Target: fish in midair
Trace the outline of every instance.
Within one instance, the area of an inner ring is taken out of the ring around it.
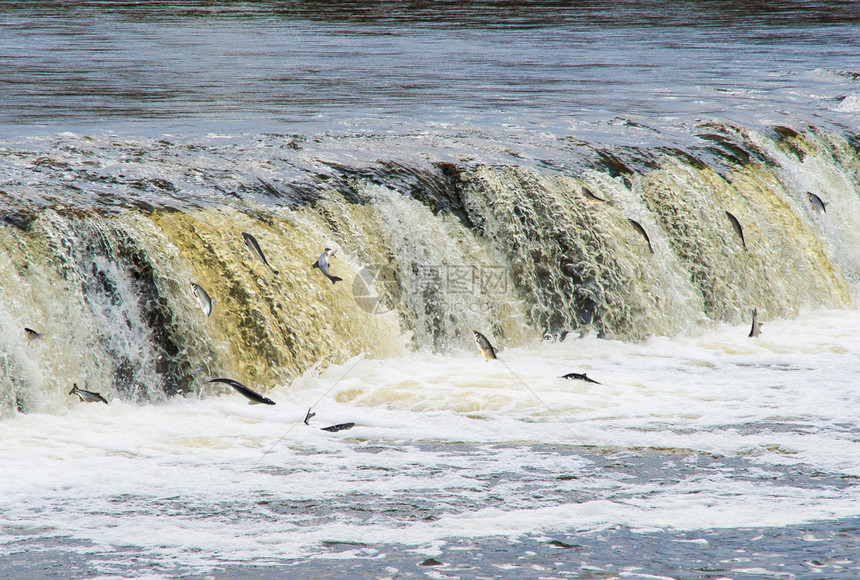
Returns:
[[[200,286],[195,283],[191,282],[192,291],[196,298],[201,309],[206,316],[209,317],[212,311],[212,307],[218,299],[211,299],[207,292]]]
[[[477,331],[473,331],[475,340],[480,352],[484,357],[486,361],[497,358],[494,347],[484,335]]]
[[[215,382],[227,384],[233,388],[249,400],[249,404],[260,404],[275,405],[276,403],[270,399],[256,392],[239,382],[235,380],[227,378],[217,378],[205,382],[207,383],[211,383]]]
[[[562,376],[562,378],[574,380],[580,380],[591,383],[598,384],[602,384],[590,378],[584,373],[569,373]]]
[[[333,425],[327,427],[321,428],[321,430],[331,432],[336,432],[350,429],[356,425],[353,421],[344,423]],[[311,411],[309,408],[304,421],[304,423],[310,427],[309,420],[315,416],[316,414]]]
[[[35,330],[30,328],[25,327],[24,330],[26,336],[26,340],[28,344],[41,338],[43,335]]]
[[[807,197],[812,205],[813,209],[817,212],[822,213],[826,213],[826,204],[820,197],[815,194],[811,192],[806,192]]]
[[[100,402],[108,404],[108,401],[103,398],[101,394],[78,388],[77,384],[73,383],[73,389],[68,393],[71,395],[77,395],[82,402],[92,403],[93,402]]]
[[[755,338],[759,336],[761,328],[763,323],[757,321],[757,309],[754,308],[752,311],[752,323],[750,332],[748,337]]]
[[[246,232],[242,232],[242,235],[244,242],[254,256],[264,263],[271,271],[275,275],[279,274],[277,270],[273,269],[266,259],[258,242],[254,236]]]
[[[745,243],[742,226],[738,220],[734,215],[727,211],[725,213],[730,222],[735,232],[740,239],[744,251],[748,251]]]
[[[650,253],[654,253],[653,247],[652,247],[649,236],[641,224],[636,221],[632,219],[628,218],[628,220],[631,224],[643,237],[647,243]]]
[[[325,248],[324,252],[320,256],[316,262],[312,266],[312,268],[318,268],[325,276],[331,280],[333,284],[343,279],[329,274],[329,264],[330,266],[329,258],[333,257],[337,250],[333,250],[329,248]]]
[[[598,203],[605,203],[611,205],[611,202],[605,199],[603,199],[597,196],[590,190],[587,187],[583,186],[581,190],[583,195],[588,202],[600,204]]]

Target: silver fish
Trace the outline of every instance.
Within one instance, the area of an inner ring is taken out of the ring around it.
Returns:
[[[628,220],[635,229],[643,236],[648,245],[650,253],[654,253],[653,247],[652,247],[649,236],[641,224],[636,221],[632,219],[628,218]]]
[[[820,213],[826,213],[826,203],[822,201],[820,197],[815,194],[811,192],[805,192],[814,210]]]
[[[484,335],[477,331],[473,331],[475,340],[478,346],[480,352],[484,357],[486,361],[497,358],[494,347]]]
[[[68,393],[71,395],[77,395],[82,402],[92,403],[93,402],[100,402],[108,404],[108,401],[103,398],[99,393],[89,391],[78,388],[76,383],[73,383],[73,389]]]
[[[191,282],[192,291],[196,298],[201,309],[206,316],[209,317],[212,311],[212,307],[218,299],[211,299],[206,291],[201,287],[195,283]]]
[[[318,268],[325,276],[331,280],[333,284],[343,279],[332,275],[329,272],[329,258],[334,256],[337,250],[332,250],[326,247],[324,251],[320,256],[317,261],[313,264],[312,268]]]
[[[40,333],[30,328],[25,327],[24,330],[26,336],[26,340],[29,345],[31,342],[42,338],[43,334]]]
[[[569,373],[562,376],[562,378],[576,380],[580,380],[591,383],[598,384],[602,384],[590,378],[584,373]]]
[[[597,196],[590,190],[586,187],[584,185],[581,189],[582,193],[587,201],[593,203],[605,203],[611,205],[611,202],[605,199],[603,199]]]
[[[763,325],[763,323],[757,322],[757,309],[754,308],[752,311],[752,323],[750,332],[748,337],[755,338],[759,336],[761,328]]]
[[[745,243],[742,226],[738,220],[734,215],[727,211],[724,211],[738,237],[740,238],[744,251],[748,251]]]
[[[254,236],[246,232],[242,232],[242,235],[244,242],[254,256],[255,256],[265,264],[271,271],[274,275],[278,275],[278,271],[273,269],[266,259],[260,247],[258,242]]]
[[[249,404],[260,404],[275,405],[276,403],[270,399],[252,390],[241,383],[232,379],[226,378],[217,378],[205,382],[207,383],[211,383],[215,382],[227,384],[233,388],[250,401]]]

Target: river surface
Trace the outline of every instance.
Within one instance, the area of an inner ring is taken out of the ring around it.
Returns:
[[[855,2],[477,2],[90,2],[0,3],[0,577],[379,578],[860,578],[860,248],[860,13]],[[250,406],[238,392],[203,381],[225,375],[240,380],[277,404]],[[311,266],[325,246],[339,249],[329,268],[345,281],[333,285]],[[499,357],[485,362],[471,336],[476,329],[491,338]],[[248,253],[239,232],[254,231],[272,268]],[[109,404],[80,402],[68,393],[73,383],[103,394]],[[188,288],[198,282],[216,299],[208,318]],[[763,324],[760,337],[748,337],[753,307]],[[582,186],[613,203],[587,203]],[[595,382],[561,377],[583,372]]]

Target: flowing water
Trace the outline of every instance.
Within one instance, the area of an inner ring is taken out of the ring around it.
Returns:
[[[860,386],[860,67],[860,14],[851,2],[690,3],[670,8],[661,3],[451,2],[432,3],[0,3],[0,493],[0,577],[332,577],[855,578],[860,574]],[[277,403],[253,406],[216,377],[238,380]],[[475,329],[491,339],[499,358],[485,362],[474,344]],[[337,250],[329,266],[335,285],[312,266],[326,246]],[[71,385],[101,393],[110,403],[80,403]],[[215,300],[207,318],[190,288],[193,281]],[[269,265],[250,253],[241,232],[255,236]],[[753,308],[764,327],[749,338]],[[561,377],[582,372],[597,383]]]

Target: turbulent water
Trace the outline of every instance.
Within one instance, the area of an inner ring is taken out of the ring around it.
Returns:
[[[740,577],[855,577],[860,574],[858,466],[860,342],[860,84],[853,47],[860,36],[860,14],[846,2],[750,3],[742,11],[704,2],[671,9],[640,3],[461,3],[420,4],[152,2],[145,5],[86,2],[43,7],[18,2],[0,5],[0,357],[1,577],[187,576]],[[253,406],[216,377],[238,380],[277,403]],[[475,329],[493,342],[499,358],[485,362],[475,346]],[[100,393],[109,402],[85,404],[69,393],[73,384]],[[334,285],[313,264],[328,247]],[[194,282],[214,300],[208,317],[191,288]],[[243,231],[257,239],[266,263],[243,243]],[[749,338],[753,309],[763,328]],[[597,383],[560,377],[583,372]],[[355,422],[347,431],[318,428]]]

